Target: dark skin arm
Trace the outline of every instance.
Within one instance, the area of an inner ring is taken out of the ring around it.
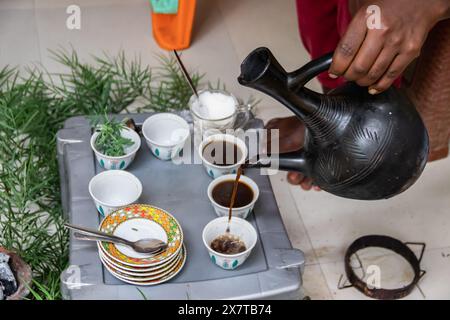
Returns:
[[[377,94],[389,88],[393,82],[419,54],[429,32],[438,21],[450,18],[450,0],[359,0],[360,9],[356,13],[346,33],[337,46],[329,72],[331,77],[342,76],[348,80],[357,82],[360,86],[367,86],[370,94]],[[368,5],[377,5],[380,9],[381,29],[369,29],[367,25],[367,9]]]
[[[329,73],[354,81],[363,86],[367,86],[370,93],[375,94],[382,92],[391,86],[393,82],[419,54],[429,32],[437,22],[450,18],[450,0],[349,0],[356,4],[353,19],[346,33],[337,47]],[[267,125],[268,129],[280,128],[280,152],[287,152],[299,149],[303,145],[304,127],[300,120],[294,117],[282,119],[272,119]],[[368,5],[376,5],[380,8],[382,29],[369,29],[367,25],[367,9]],[[299,173],[291,172],[288,175],[289,183],[298,184],[307,191],[313,187],[313,181]]]

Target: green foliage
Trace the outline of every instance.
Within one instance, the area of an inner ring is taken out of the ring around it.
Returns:
[[[140,294],[143,299],[144,300],[148,300],[147,296],[144,294],[144,292],[137,287],[136,288]]]
[[[58,98],[60,103],[59,109],[66,115],[73,114],[103,114],[104,110],[110,113],[118,113],[122,111],[137,98],[143,95],[152,79],[152,73],[150,68],[142,65],[139,59],[128,61],[123,52],[119,53],[115,58],[106,55],[103,57],[94,57],[95,64],[91,65],[81,62],[74,50],[70,53],[64,50],[50,51],[53,59],[58,62],[69,70],[68,72],[59,74],[48,74],[51,81],[49,88],[53,96]]]
[[[58,170],[56,161],[55,134],[60,125],[56,119],[61,117],[57,104],[47,93],[48,88],[39,72],[30,73],[27,78],[21,79],[18,72],[11,69],[3,69],[0,75],[0,227],[0,245],[18,252],[32,267],[36,280],[48,285],[48,279],[57,279],[67,263],[68,245],[68,232],[62,227],[63,219],[61,213]]]
[[[107,115],[103,115],[103,122],[100,124],[98,123],[99,117],[94,121],[94,125],[99,133],[95,141],[95,148],[104,155],[116,157],[122,156],[126,154],[125,148],[133,145],[134,143],[131,139],[121,136],[121,131],[127,128],[124,122],[128,120],[124,118],[124,121],[119,121],[112,117],[108,117]]]
[[[151,83],[149,90],[144,92],[145,105],[138,110],[141,111],[152,111],[163,112],[167,110],[176,111],[187,109],[189,100],[193,93],[179,69],[176,61],[174,57],[158,56],[160,65],[154,68],[154,82]],[[193,84],[197,88],[203,76],[197,73],[192,73],[191,77]]]
[[[28,286],[32,299],[37,300],[56,300],[61,298],[60,287],[60,277],[53,277],[46,278],[47,285],[44,285],[33,279],[32,282],[32,286]]]

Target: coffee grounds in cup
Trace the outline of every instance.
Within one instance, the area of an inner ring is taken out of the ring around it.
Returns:
[[[225,233],[217,237],[212,241],[210,245],[213,250],[219,253],[226,254],[235,254],[240,253],[245,251],[246,249],[245,243],[236,236],[229,233]]]

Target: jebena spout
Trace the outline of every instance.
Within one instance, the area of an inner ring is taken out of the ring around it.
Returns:
[[[302,173],[308,175],[310,171],[305,157],[305,150],[299,150],[293,152],[281,154],[273,155],[273,153],[270,157],[264,158],[260,158],[255,161],[250,161],[244,165],[247,168],[273,168],[285,171],[297,171]]]
[[[241,74],[238,79],[240,84],[264,91],[267,87],[268,84],[272,84],[274,80],[285,88],[287,84],[287,73],[274,57],[270,51],[270,50],[264,47],[261,47],[256,49],[248,55],[241,65]]]
[[[299,90],[293,90],[289,87],[292,80],[292,75],[295,75],[297,71],[288,74],[275,58],[269,49],[261,46],[250,53],[241,65],[241,74],[238,78],[238,82],[242,85],[258,90],[267,94],[280,102],[290,109],[293,113],[302,118],[314,112],[321,101],[320,95],[305,88],[299,88]]]

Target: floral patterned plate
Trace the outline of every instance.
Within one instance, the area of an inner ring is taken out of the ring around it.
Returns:
[[[99,245],[100,249],[98,252],[108,263],[114,266],[114,268],[119,268],[117,269],[136,273],[143,273],[156,271],[165,267],[176,259],[180,254],[180,252],[178,252],[178,254],[172,256],[162,263],[155,266],[145,267],[136,267],[128,266],[125,264],[116,261],[108,257],[103,249],[103,247]]]
[[[99,251],[99,255],[102,262],[105,263],[119,274],[143,277],[148,276],[156,275],[168,270],[176,265],[179,260],[181,256],[181,251],[175,256],[165,263],[157,266],[157,267],[152,269],[148,269],[138,268],[134,269],[130,267],[124,268],[111,260],[101,251]]]
[[[99,257],[107,270],[116,275],[127,280],[138,281],[142,281],[158,279],[171,272],[177,266],[179,262],[182,257],[181,250],[180,253],[174,261],[167,268],[160,270],[153,274],[129,274],[122,271],[116,268],[105,260],[104,257]]]
[[[181,258],[175,268],[168,273],[158,278],[150,280],[139,280],[141,281],[127,279],[119,275],[110,269],[105,265],[105,266],[110,273],[115,277],[120,280],[127,283],[142,286],[148,286],[160,284],[169,280],[176,276],[182,269],[183,268],[186,261],[187,253],[184,246],[183,247],[182,254]]]
[[[156,238],[168,243],[168,248],[163,252],[157,255],[150,255],[139,253],[127,246],[105,242],[97,242],[99,249],[103,251],[108,257],[115,261],[128,266],[139,267],[146,267],[155,266],[163,263],[175,255],[181,250],[183,242],[183,233],[180,225],[176,219],[169,213],[159,208],[150,205],[140,204],[133,204],[119,209],[104,218],[99,227],[100,231],[115,235],[133,241],[145,238]]]

